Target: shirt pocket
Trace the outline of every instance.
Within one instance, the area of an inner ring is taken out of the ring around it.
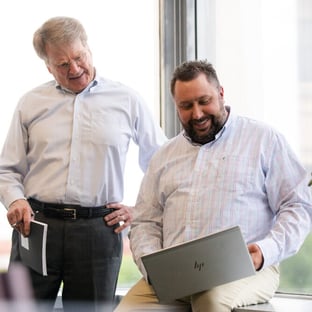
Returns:
[[[96,112],[92,112],[88,123],[86,126],[85,136],[88,141],[92,143],[97,145],[118,146],[125,146],[127,147],[130,135],[129,127],[127,127],[127,120],[122,114],[116,115],[110,114],[100,111]]]
[[[259,166],[257,169],[256,160],[248,157],[236,156],[224,156],[215,161],[213,166],[216,173],[215,186],[219,191],[221,190],[227,192],[234,192],[239,194],[247,192],[251,190],[255,187],[257,172],[260,168]]]

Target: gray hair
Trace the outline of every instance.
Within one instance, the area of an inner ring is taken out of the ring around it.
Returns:
[[[76,19],[73,18],[60,16],[51,18],[44,23],[34,34],[33,39],[33,45],[36,52],[38,56],[42,59],[47,62],[48,60],[46,50],[46,43],[57,45],[62,44],[68,44],[73,42],[79,38],[82,43],[86,48],[88,46],[87,41],[87,35],[85,30],[81,23]]]

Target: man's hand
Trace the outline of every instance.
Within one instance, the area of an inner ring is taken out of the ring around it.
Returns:
[[[116,203],[112,203],[105,206],[108,208],[113,208],[114,210],[113,212],[105,216],[104,219],[107,223],[107,225],[112,226],[119,223],[121,221],[120,226],[115,229],[115,233],[119,233],[131,224],[133,217],[133,207],[122,205],[124,204]]]
[[[262,268],[263,262],[264,261],[263,258],[262,252],[258,245],[256,244],[250,244],[247,246],[253,262],[254,266],[256,270],[260,270]]]
[[[30,233],[30,221],[34,218],[34,214],[27,200],[23,199],[19,199],[14,201],[10,204],[10,205],[8,209],[7,216],[7,218],[11,226],[25,236],[28,236]]]

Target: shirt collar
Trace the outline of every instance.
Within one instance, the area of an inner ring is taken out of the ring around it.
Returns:
[[[94,87],[98,85],[99,81],[99,77],[96,71],[94,72],[96,73],[94,78],[84,90],[79,93],[79,94],[89,92],[91,92]],[[56,81],[55,87],[59,90],[60,90],[67,93],[75,94],[77,94],[68,89],[63,87]]]

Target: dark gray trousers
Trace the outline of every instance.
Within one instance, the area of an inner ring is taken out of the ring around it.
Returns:
[[[80,311],[109,311],[113,308],[114,299],[118,276],[122,258],[122,235],[114,233],[114,227],[110,227],[106,225],[102,217],[89,219],[65,220],[53,218],[47,218],[40,212],[36,214],[36,220],[44,222],[48,224],[47,246],[46,252],[47,256],[47,266],[48,276],[43,276],[30,269],[30,274],[33,286],[34,296],[39,302],[50,303],[52,309],[60,287],[62,284],[62,298],[64,310]],[[19,234],[14,229],[12,237],[12,246],[10,262],[15,261],[20,261],[19,248]]]

